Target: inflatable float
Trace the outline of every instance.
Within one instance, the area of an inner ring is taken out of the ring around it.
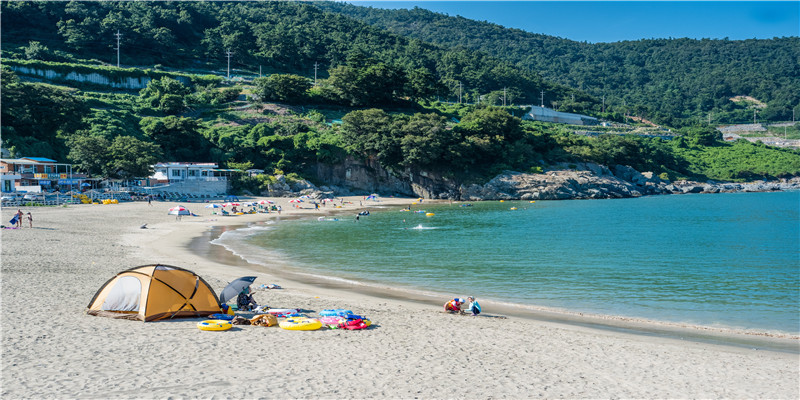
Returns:
[[[368,320],[356,319],[351,320],[343,321],[339,323],[338,328],[343,329],[351,330],[355,330],[366,329],[370,325]]]
[[[198,329],[206,331],[222,331],[227,330],[232,328],[231,322],[224,320],[206,320],[198,323],[197,325]]]
[[[225,321],[233,320],[234,316],[235,315],[216,313],[218,314],[213,314],[208,317],[212,318],[214,320],[227,320]]]
[[[278,317],[295,317],[299,316],[299,310],[295,309],[268,309],[267,312]]]
[[[324,325],[330,328],[338,328],[339,324],[346,321],[346,319],[342,317],[338,316],[325,316],[320,318],[319,317],[320,322]]]
[[[322,322],[317,319],[302,317],[291,317],[279,323],[280,328],[288,330],[300,330],[304,331],[313,330],[319,330],[322,326]]]
[[[434,213],[431,212],[424,214],[429,217],[433,216],[436,214]]]
[[[350,310],[342,309],[326,309],[319,312],[319,315],[323,317],[338,316],[344,316],[349,314],[353,314],[354,313]]]

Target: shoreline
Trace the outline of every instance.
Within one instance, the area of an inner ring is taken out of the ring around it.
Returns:
[[[723,345],[522,318],[475,318],[444,313],[438,300],[436,306],[404,300],[386,300],[352,291],[295,282],[267,272],[258,272],[255,284],[278,283],[282,290],[255,290],[256,301],[273,307],[303,309],[311,315],[328,308],[346,308],[371,318],[373,327],[360,331],[328,330],[300,332],[253,326],[236,327],[226,332],[198,331],[196,318],[144,323],[86,315],[87,304],[101,285],[122,270],[154,263],[178,266],[198,273],[218,293],[233,279],[254,273],[245,266],[224,264],[193,252],[187,247],[193,238],[207,234],[212,226],[227,227],[270,220],[274,215],[258,214],[227,218],[206,215],[177,222],[166,210],[178,203],[156,201],[151,207],[144,203],[33,208],[34,229],[2,230],[1,351],[1,398],[262,398],[619,398],[800,398],[800,370],[797,354],[740,346]],[[285,197],[283,216],[311,214],[308,209],[289,211]],[[335,212],[358,210],[358,199]],[[2,208],[2,217],[8,220],[16,209]],[[204,204],[183,204],[195,212]],[[386,200],[381,205],[414,200]]]
[[[545,322],[564,324],[638,335],[653,336],[713,344],[777,351],[800,354],[800,336],[782,332],[781,333],[687,324],[675,322],[654,320],[617,315],[591,314],[563,309],[555,309],[528,304],[500,302],[483,298],[481,302],[485,310],[490,309],[494,314],[484,314],[491,317],[513,317]],[[192,238],[184,248],[188,251],[201,254],[216,263],[240,267],[290,280],[297,283],[322,287],[332,290],[355,292],[381,300],[388,300],[412,302],[436,308],[440,307],[443,299],[448,298],[448,293],[395,287],[383,282],[376,282],[356,284],[334,276],[324,276],[304,273],[300,271],[276,271],[275,267],[248,261],[221,245],[210,243],[224,233],[220,226],[212,226],[203,235]],[[251,225],[225,226],[234,229],[249,228]],[[292,220],[303,217],[293,216]]]

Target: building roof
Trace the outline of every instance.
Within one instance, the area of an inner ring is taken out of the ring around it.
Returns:
[[[34,160],[32,161],[43,162],[54,163],[58,161],[42,157],[22,157],[19,159]]]
[[[191,162],[160,162],[154,165],[156,168],[161,167],[161,168],[166,167],[188,167],[209,168],[217,168],[219,164],[209,162],[205,163]]]

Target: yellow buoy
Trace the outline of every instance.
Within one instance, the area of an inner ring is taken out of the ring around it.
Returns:
[[[500,200],[500,202],[504,202],[504,200]]]
[[[429,217],[432,216],[436,215],[433,213],[426,213],[425,215]]]
[[[530,203],[535,203],[535,201],[530,201]]]
[[[517,210],[517,207],[511,207],[510,210]]]

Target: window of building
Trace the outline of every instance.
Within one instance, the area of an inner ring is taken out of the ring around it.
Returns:
[[[188,176],[191,177],[196,177],[197,175],[197,170],[189,170],[188,172]]]
[[[180,177],[181,175],[181,171],[177,169],[173,169],[171,172],[171,176],[176,177]]]
[[[202,172],[201,170],[201,175],[202,177],[206,177],[208,176],[208,172],[207,170],[203,170]]]

